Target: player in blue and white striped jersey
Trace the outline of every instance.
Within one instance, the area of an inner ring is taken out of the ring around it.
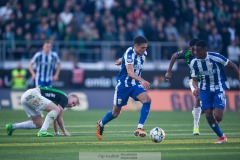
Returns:
[[[60,71],[61,65],[61,63],[58,54],[55,52],[51,51],[52,45],[50,41],[45,41],[43,46],[43,50],[36,53],[32,59],[29,65],[29,70],[32,76],[32,79],[35,79],[35,83],[36,87],[44,86],[51,87],[52,85],[52,80],[55,81],[58,79]],[[36,73],[34,70],[34,64],[35,66]]]
[[[226,105],[225,90],[230,88],[229,87],[226,76],[222,67],[227,66],[233,68],[239,78],[239,70],[237,66],[231,61],[218,53],[212,52],[207,52],[207,42],[202,40],[195,44],[194,48],[194,52],[196,59],[191,60],[190,66],[192,74],[191,75],[193,79],[193,85],[195,89],[194,92],[195,96],[200,94],[201,106],[204,112],[207,120],[210,126],[213,130],[219,137],[215,144],[223,143],[227,142],[227,138],[224,134],[220,128],[218,124],[223,118],[223,113]],[[197,77],[200,76],[200,86],[198,89],[198,82]]]
[[[101,140],[103,136],[104,125],[114,119],[120,114],[122,107],[126,105],[130,96],[135,100],[139,100],[143,104],[137,128],[134,132],[135,136],[145,137],[147,133],[143,130],[143,126],[148,116],[150,109],[151,99],[147,91],[150,87],[150,83],[145,80],[141,78],[141,74],[143,66],[145,59],[145,55],[147,55],[146,48],[147,50],[147,41],[143,36],[139,36],[134,39],[134,46],[127,49],[122,58],[122,63],[121,68],[117,77],[117,84],[115,89],[114,100],[113,105],[114,103],[113,109],[106,114],[104,118],[98,121],[96,131],[96,135],[99,140]]]

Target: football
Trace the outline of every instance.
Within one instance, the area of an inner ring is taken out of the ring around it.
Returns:
[[[150,132],[150,134],[149,134],[152,141],[156,143],[158,143],[163,141],[165,137],[165,133],[164,130],[158,127],[153,128]]]

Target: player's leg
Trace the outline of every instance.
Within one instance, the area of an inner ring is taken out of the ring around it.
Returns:
[[[114,99],[113,101],[114,105],[112,111],[107,112],[105,116],[100,120],[97,123],[96,131],[96,135],[99,140],[102,140],[103,136],[104,126],[112,120],[116,118],[120,113],[122,108],[122,106],[126,105],[127,103],[128,98],[131,91],[131,89],[127,89],[123,87],[117,86],[116,87],[114,95]]]
[[[6,125],[7,133],[10,137],[11,136],[14,130],[19,129],[35,129],[42,125],[42,120],[40,116],[40,112],[36,111],[34,107],[31,106],[31,104],[35,99],[37,97],[34,97],[36,90],[34,89],[29,89],[31,90],[27,90],[22,96],[21,99],[21,103],[25,112],[26,112],[27,116],[33,120],[16,123],[12,124],[10,123]]]
[[[201,113],[201,109],[199,96],[197,97],[195,97],[196,102],[194,107],[193,108],[192,115],[193,113],[193,121],[194,119],[193,125],[194,123],[193,131],[193,135],[200,135],[199,128],[199,124]],[[193,81],[191,78],[189,81],[189,85],[192,92],[192,94],[195,89],[193,86]]]
[[[48,113],[46,116],[46,117],[42,126],[38,133],[38,136],[43,137],[53,136],[53,135],[47,132],[48,128],[53,122],[57,117],[60,111],[60,108],[57,106],[52,102],[51,103],[47,103],[49,104],[44,108],[44,111],[47,111]]]
[[[135,137],[136,136],[145,137],[147,135],[145,131],[143,129],[144,124],[148,116],[150,109],[151,103],[151,99],[148,93],[144,89],[141,91],[141,89],[139,89],[136,90],[137,92],[143,92],[139,94],[136,97],[136,98],[134,96],[133,97],[135,100],[137,97],[138,100],[142,102],[142,104],[143,104],[140,112],[140,116],[137,128],[134,132]],[[140,91],[138,91],[137,91],[138,90]]]
[[[103,136],[104,126],[105,125],[109,122],[116,118],[117,118],[121,111],[122,107],[118,107],[115,105],[114,104],[113,110],[106,113],[106,115],[102,118],[104,119],[100,120],[97,122],[96,135],[99,140],[102,140]]]
[[[196,104],[193,109],[193,116],[194,122],[193,135],[200,135],[199,129],[200,119],[201,114],[202,110],[201,109],[199,96],[194,98],[196,99]]]

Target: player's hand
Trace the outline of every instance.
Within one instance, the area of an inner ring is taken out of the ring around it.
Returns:
[[[31,76],[34,81],[36,77],[36,74],[34,72]]]
[[[68,134],[68,131],[64,131],[63,135],[64,133],[64,136],[71,136],[69,132]]]
[[[116,65],[118,66],[122,64],[122,58],[120,58],[115,61],[115,65]]]
[[[63,134],[62,134],[57,131],[57,132],[54,133],[54,136],[63,136]]]
[[[149,88],[150,90],[150,83],[147,81],[141,81],[141,83],[144,89],[148,90]]]
[[[198,88],[194,90],[193,93],[195,97],[199,96],[200,90],[199,92],[199,88]]]
[[[57,81],[58,80],[58,76],[56,75],[53,76],[53,81]]]
[[[170,72],[166,72],[165,77],[165,81],[169,81],[171,77],[172,73]]]

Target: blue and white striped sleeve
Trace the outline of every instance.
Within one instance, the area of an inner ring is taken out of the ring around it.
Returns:
[[[39,52],[35,53],[35,54],[31,60],[30,62],[33,63],[35,63],[38,57],[40,56],[41,52]]]
[[[226,66],[228,64],[229,60],[230,59],[228,59],[222,55],[218,53],[209,53],[209,57],[213,59],[215,61],[222,64],[224,66]]]
[[[125,65],[129,64],[133,64],[134,62],[134,56],[132,47],[129,47],[125,53],[124,57],[125,63]]]
[[[194,67],[195,64],[196,66],[196,61],[194,60],[192,60],[189,66],[191,71],[191,77],[197,77],[197,71]]]

